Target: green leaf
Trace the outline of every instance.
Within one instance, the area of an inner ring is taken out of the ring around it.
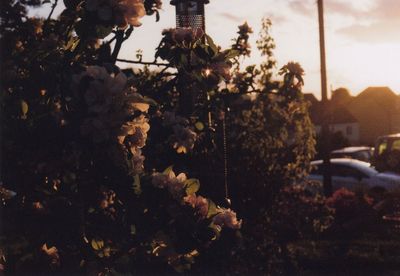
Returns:
[[[141,188],[141,184],[139,175],[135,175],[134,177],[133,190],[136,195],[140,195],[142,192]]]
[[[200,131],[204,130],[204,124],[201,122],[199,121],[195,123],[195,125],[196,129]]]
[[[171,166],[167,168],[163,171],[164,176],[165,175],[169,175],[171,171],[172,173],[173,169],[173,166]]]
[[[212,201],[213,200],[208,199],[208,211],[207,218],[209,218],[217,214],[218,213],[216,204]]]
[[[209,227],[211,231],[212,230],[214,234],[214,237],[210,240],[218,240],[220,238],[221,230],[222,230],[221,226],[213,224],[212,222]]]
[[[80,40],[79,37],[72,37],[68,42],[66,46],[65,45],[65,50],[74,51],[77,45],[78,45]]]
[[[211,37],[206,34],[205,36],[208,44],[215,54],[218,53],[218,48],[214,42]]]
[[[236,57],[240,55],[240,52],[237,50],[227,50],[223,52],[223,55],[225,59],[231,59]]]
[[[21,112],[23,117],[26,117],[26,115],[28,112],[29,108],[28,104],[25,100],[21,100]]]
[[[80,262],[80,263],[79,267],[83,267],[85,265],[85,261],[83,258]]]
[[[184,272],[189,270],[191,269],[191,265],[189,264],[177,264],[179,265],[174,265],[173,267],[176,272],[180,273],[184,273]]]
[[[179,55],[178,63],[183,67],[187,67],[188,66],[188,62],[187,55],[186,53],[183,53]]]
[[[76,7],[79,3],[81,1],[71,0],[64,0],[63,2],[65,6],[67,9],[71,9],[71,10],[76,8]],[[42,3],[49,3],[52,1],[48,1],[46,0]]]
[[[149,97],[145,96],[144,97],[144,101],[150,105],[155,106],[159,105],[158,104],[155,100]]]
[[[101,250],[104,246],[104,241],[102,240],[92,239],[91,244],[92,248],[97,251],[97,250]]]
[[[188,195],[192,195],[194,194],[198,191],[200,187],[200,183],[198,179],[189,179],[185,181],[186,190],[186,194]]]
[[[102,39],[106,37],[112,32],[113,28],[112,26],[108,26],[108,27],[101,25],[97,25],[96,28],[96,34],[98,38]]]
[[[196,60],[196,58],[197,56],[197,62],[200,63],[206,63],[203,61],[207,61],[210,57],[210,55],[208,51],[207,50],[207,46],[200,45],[200,46],[195,48],[194,51],[195,57],[192,57],[192,60]]]
[[[132,224],[130,227],[130,231],[131,235],[136,235],[136,226]]]
[[[16,197],[16,192],[12,191],[2,187],[1,185],[0,188],[0,199],[4,200],[8,200],[14,197],[15,195]]]

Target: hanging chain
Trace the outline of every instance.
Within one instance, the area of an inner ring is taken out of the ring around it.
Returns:
[[[222,119],[223,143],[223,148],[224,168],[224,182],[225,194],[225,198],[226,202],[230,205],[231,204],[231,200],[229,199],[228,180],[228,158],[227,145],[226,126],[226,114],[225,112]]]

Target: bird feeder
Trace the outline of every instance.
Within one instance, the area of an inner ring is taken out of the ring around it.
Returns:
[[[176,28],[191,28],[195,30],[201,29],[205,33],[205,4],[209,4],[209,0],[172,0],[170,3],[176,7]]]

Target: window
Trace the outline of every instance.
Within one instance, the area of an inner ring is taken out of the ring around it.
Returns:
[[[346,135],[352,135],[353,133],[352,127],[351,126],[347,126],[346,129]]]
[[[369,151],[359,151],[354,153],[354,158],[360,160],[368,162],[369,161],[371,156]]]
[[[400,150],[400,140],[394,140],[392,144],[392,150]]]
[[[377,148],[378,148],[378,153],[379,155],[383,153],[387,148],[387,141],[385,140],[381,142],[380,142]]]
[[[346,177],[350,177],[358,179],[359,178],[366,178],[367,176],[367,175],[360,171],[352,167],[344,165],[343,165],[336,164],[332,165],[332,174],[333,176]]]

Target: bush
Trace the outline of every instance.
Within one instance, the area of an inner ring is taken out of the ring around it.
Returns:
[[[356,193],[343,188],[341,188],[333,193],[331,197],[327,199],[326,203],[329,207],[334,209],[334,223],[331,229],[331,234],[340,238],[345,238],[347,239],[360,236],[361,235],[374,227],[377,220],[377,215],[373,208],[373,199],[362,193]]]

